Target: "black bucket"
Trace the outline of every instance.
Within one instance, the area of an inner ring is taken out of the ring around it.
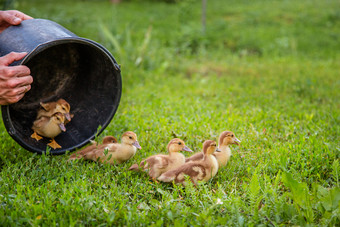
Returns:
[[[122,89],[120,69],[114,57],[101,45],[93,41],[79,37],[53,21],[41,19],[24,20],[21,25],[9,27],[0,34],[0,57],[12,52],[29,52],[23,60],[15,62],[11,65],[25,65],[29,67],[34,81],[31,86],[31,90],[17,103],[1,107],[4,124],[8,132],[14,140],[27,150],[41,154],[46,151],[49,139],[45,138],[38,141],[30,137],[33,132],[31,128],[41,102],[57,101],[61,97],[71,104],[71,112],[74,116],[71,122],[66,125],[67,131],[60,134],[55,138],[57,143],[61,145],[60,149],[50,149],[51,154],[64,154],[67,150],[71,151],[84,145],[105,129],[113,117],[119,105]]]

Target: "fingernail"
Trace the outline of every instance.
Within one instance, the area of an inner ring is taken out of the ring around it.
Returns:
[[[18,24],[19,23],[22,21],[20,18],[15,18],[14,21],[14,23]]]

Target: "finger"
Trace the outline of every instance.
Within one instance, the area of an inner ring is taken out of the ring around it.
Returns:
[[[31,72],[29,68],[27,66],[21,65],[17,65],[19,66],[10,66],[10,67],[12,74],[13,78],[15,76],[17,77],[30,76]]]
[[[19,87],[17,90],[17,94],[20,95],[26,93],[30,90],[31,90],[31,85],[26,85]]]
[[[19,87],[21,87],[32,84],[33,80],[34,79],[30,76],[25,76],[23,77],[17,77],[13,78],[7,82],[7,88],[11,89],[15,89]]]
[[[25,93],[26,93],[31,90],[31,85],[26,85],[25,88]]]
[[[19,101],[24,97],[25,93],[20,93],[22,94],[19,94],[15,96],[9,98],[8,100],[9,104],[11,104],[15,103]]]
[[[27,92],[31,89],[31,85],[25,85],[23,86],[22,86],[15,88],[10,92],[10,96],[13,97],[15,97],[26,93]]]
[[[17,13],[13,11],[4,11],[2,15],[2,19],[10,25],[17,25],[21,23],[22,19],[14,15]]]
[[[0,98],[0,103],[3,105],[7,105],[12,104],[17,102],[23,98],[25,94],[25,92],[20,91],[22,90],[17,90],[16,92],[12,91],[9,93],[7,93],[7,95],[1,99]]]
[[[31,88],[31,86],[30,85],[26,85],[24,86],[18,87],[11,90],[8,94],[8,99],[13,100],[11,101],[16,101],[16,99],[22,95],[23,95],[28,92]],[[18,99],[17,101],[19,101]]]
[[[0,58],[0,64],[3,65],[7,66],[11,64],[15,61],[21,60],[23,58],[28,54],[25,52],[12,52]]]
[[[32,17],[25,14],[19,11],[15,10],[13,10],[15,14],[15,16],[21,19],[22,20],[34,19]]]
[[[28,86],[28,85],[30,86],[33,82],[33,77],[31,76],[25,76],[23,77],[18,77],[17,80],[19,81],[18,86]],[[30,91],[30,88],[29,89]]]
[[[8,10],[10,11],[5,11],[3,15],[3,20],[5,20],[8,24],[13,25],[18,25],[24,20],[28,19],[32,19],[31,17],[19,11],[15,10]]]

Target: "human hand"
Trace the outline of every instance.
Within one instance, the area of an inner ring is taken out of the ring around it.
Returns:
[[[15,10],[10,10],[6,11],[0,11],[0,32],[1,32],[11,25],[19,25],[23,20],[32,19],[34,19],[33,18],[19,11]]]
[[[0,105],[6,105],[18,102],[18,101],[24,97],[25,93],[31,89],[31,83],[33,82],[33,78],[30,74],[30,69],[26,66],[22,65],[14,66],[8,66],[15,61],[22,59],[28,53],[20,53],[12,52],[0,58]]]

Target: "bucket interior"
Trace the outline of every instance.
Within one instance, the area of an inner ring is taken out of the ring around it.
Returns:
[[[111,55],[102,47],[91,42],[72,40],[59,40],[44,44],[31,53],[26,58],[22,64],[27,65],[30,69],[34,80],[31,89],[18,103],[7,106],[8,110],[3,112],[4,117],[7,118],[10,133],[15,140],[28,150],[40,153],[46,151],[46,145],[50,140],[45,138],[38,141],[30,137],[33,132],[31,128],[40,107],[40,102],[44,102],[57,101],[60,97],[69,102],[71,107],[71,112],[74,116],[71,122],[66,125],[66,131],[58,135],[55,139],[62,147],[61,149],[51,149],[51,153],[58,154],[63,153],[67,150],[72,150],[83,145],[95,136],[100,126],[102,131],[109,123],[117,109],[120,100],[121,92],[121,78],[120,73],[115,65],[115,61]]]

